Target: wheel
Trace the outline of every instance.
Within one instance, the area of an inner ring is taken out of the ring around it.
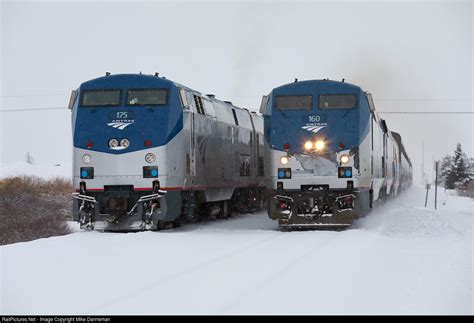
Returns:
[[[371,188],[369,191],[369,209],[373,209],[373,191]]]
[[[275,203],[272,198],[268,198],[267,201],[267,213],[269,217],[273,220],[275,220],[277,219],[276,214],[276,207]]]
[[[233,201],[229,200],[225,202],[227,202],[227,218],[231,218],[232,216],[233,209],[232,202]]]
[[[179,228],[181,225],[181,220],[178,218],[176,219],[172,222],[172,227],[175,228]]]
[[[221,205],[221,213],[220,217],[225,218],[223,219],[228,219],[230,217],[229,202],[230,201],[223,201]]]
[[[157,224],[156,230],[158,231],[166,229],[167,224],[166,223],[165,221],[161,220],[159,220]]]
[[[93,230],[94,227],[92,223],[92,216],[91,212],[93,211],[88,211],[81,209],[79,215],[80,228],[82,229],[89,230]]]

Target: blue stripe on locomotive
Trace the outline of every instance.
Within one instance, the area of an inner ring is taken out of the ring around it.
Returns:
[[[115,154],[121,154],[164,145],[174,138],[183,128],[183,114],[179,94],[179,90],[173,82],[162,78],[148,75],[121,74],[107,76],[95,79],[82,83],[79,89],[79,94],[75,105],[76,109],[73,121],[74,132],[73,139],[74,147],[87,149],[86,144],[90,139],[94,145],[90,150]],[[153,106],[149,109],[141,106],[126,106],[126,94],[129,89],[151,89],[153,88],[168,89],[167,105]],[[111,89],[121,90],[121,105],[116,107],[80,107],[82,91],[87,90],[102,90]],[[106,125],[112,122],[111,114],[119,111],[132,111],[134,115],[133,123],[121,130]],[[131,144],[127,149],[119,150],[111,150],[108,145],[108,141],[112,138],[119,139],[128,138]],[[145,147],[144,143],[149,138],[152,143],[152,147]]]
[[[321,139],[325,141],[330,152],[343,150],[338,146],[342,141],[345,145],[344,150],[358,146],[370,131],[370,112],[364,92],[357,86],[347,83],[325,80],[311,80],[292,83],[273,89],[270,95],[267,108],[264,113],[264,130],[266,140],[273,149],[282,150],[285,143],[290,144],[290,151],[294,153],[304,153],[303,143],[308,140]],[[319,95],[326,94],[356,94],[357,107],[353,109],[318,109]],[[291,95],[312,95],[312,110],[285,110],[281,111],[274,109],[274,96],[289,96]],[[302,128],[308,123],[304,120],[312,116],[323,116],[327,121],[327,125],[315,134]]]

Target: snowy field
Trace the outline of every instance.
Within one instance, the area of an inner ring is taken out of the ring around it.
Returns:
[[[264,212],[235,216],[229,220],[211,221],[162,232],[119,233],[79,232],[69,235],[0,247],[1,259],[1,314],[297,314],[473,314],[472,266],[473,246],[472,242],[473,204],[471,199],[447,195],[440,189],[439,207],[437,211],[432,210],[433,195],[430,196],[430,208],[424,208],[424,189],[413,187],[401,196],[355,224],[351,229],[342,232],[316,231],[280,232],[276,223],[269,220]]]

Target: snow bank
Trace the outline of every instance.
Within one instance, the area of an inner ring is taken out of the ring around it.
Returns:
[[[120,233],[78,232],[67,236],[44,239],[1,247],[2,293],[0,313],[5,314],[473,314],[472,269],[472,199],[442,195],[439,209],[424,208],[424,189],[414,187],[396,200],[391,201],[365,218],[356,222],[352,229],[340,232],[324,231],[281,232],[265,213],[236,216],[229,220],[211,221],[162,232]]]

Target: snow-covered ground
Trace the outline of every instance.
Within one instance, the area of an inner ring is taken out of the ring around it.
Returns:
[[[1,314],[235,314],[473,314],[473,246],[472,242],[473,204],[471,199],[447,195],[440,188],[439,209],[433,210],[430,196],[430,208],[424,208],[424,189],[413,187],[404,194],[355,224],[352,228],[341,232],[315,231],[281,232],[265,213],[235,216],[229,220],[211,221],[162,232],[120,233],[78,232],[70,235],[5,246],[1,247]]]
[[[0,178],[8,177],[21,176],[36,176],[47,179],[58,177],[70,178],[72,173],[72,166],[70,162],[44,163],[39,164],[37,163],[30,164],[26,162],[22,161],[14,163],[6,164],[0,164]]]

